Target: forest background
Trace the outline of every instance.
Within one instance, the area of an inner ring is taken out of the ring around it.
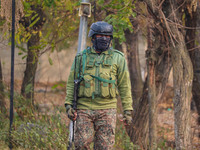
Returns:
[[[200,8],[200,0],[194,0],[94,0],[90,1],[92,8],[92,15],[88,20],[88,29],[93,22],[103,20],[113,25],[114,29],[114,38],[112,42],[113,47],[123,52],[127,59],[131,80],[134,112],[133,113],[133,122],[130,128],[125,128],[123,124],[120,120],[122,112],[119,98],[118,117],[116,133],[116,140],[115,149],[122,149],[199,149],[200,119],[200,50],[199,46],[200,40]],[[80,1],[63,0],[16,0],[16,30],[15,39],[16,51],[14,101],[14,120],[13,125],[12,138],[9,137],[9,121],[10,75],[9,58],[10,50],[11,14],[12,5],[11,0],[1,0],[1,14],[0,23],[1,27],[0,72],[0,106],[1,110],[0,119],[0,149],[8,149],[9,141],[15,149],[66,149],[68,138],[68,119],[65,112],[64,104],[66,85],[69,70],[77,50],[77,42],[80,17],[78,15],[78,10],[80,5]],[[86,44],[91,45],[89,37]]]

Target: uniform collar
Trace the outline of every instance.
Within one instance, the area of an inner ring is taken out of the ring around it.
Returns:
[[[102,53],[107,55],[111,53],[108,52],[112,50],[111,49],[109,46],[109,49],[105,51],[102,52]],[[92,46],[90,50],[91,50],[91,54],[92,53],[98,54]]]

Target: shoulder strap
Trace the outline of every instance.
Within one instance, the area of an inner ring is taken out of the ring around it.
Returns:
[[[85,67],[86,59],[87,55],[86,57],[87,49],[86,49],[84,50],[83,51],[82,62],[83,66],[82,70],[82,74],[84,74]]]
[[[124,53],[118,50],[114,49],[112,49],[113,51],[123,56],[124,56]]]

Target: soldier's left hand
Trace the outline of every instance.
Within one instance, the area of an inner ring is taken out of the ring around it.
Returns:
[[[125,110],[124,112],[124,116],[123,121],[124,119],[124,124],[127,126],[131,125],[132,121],[132,113],[131,112],[133,111],[129,110]]]

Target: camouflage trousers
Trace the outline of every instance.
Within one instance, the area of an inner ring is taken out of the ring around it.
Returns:
[[[113,148],[115,141],[115,137],[116,117],[116,109],[106,109],[102,110],[77,110],[77,116],[75,132],[75,144],[76,150],[90,150],[90,145],[93,141],[94,143],[94,150],[113,150]]]

